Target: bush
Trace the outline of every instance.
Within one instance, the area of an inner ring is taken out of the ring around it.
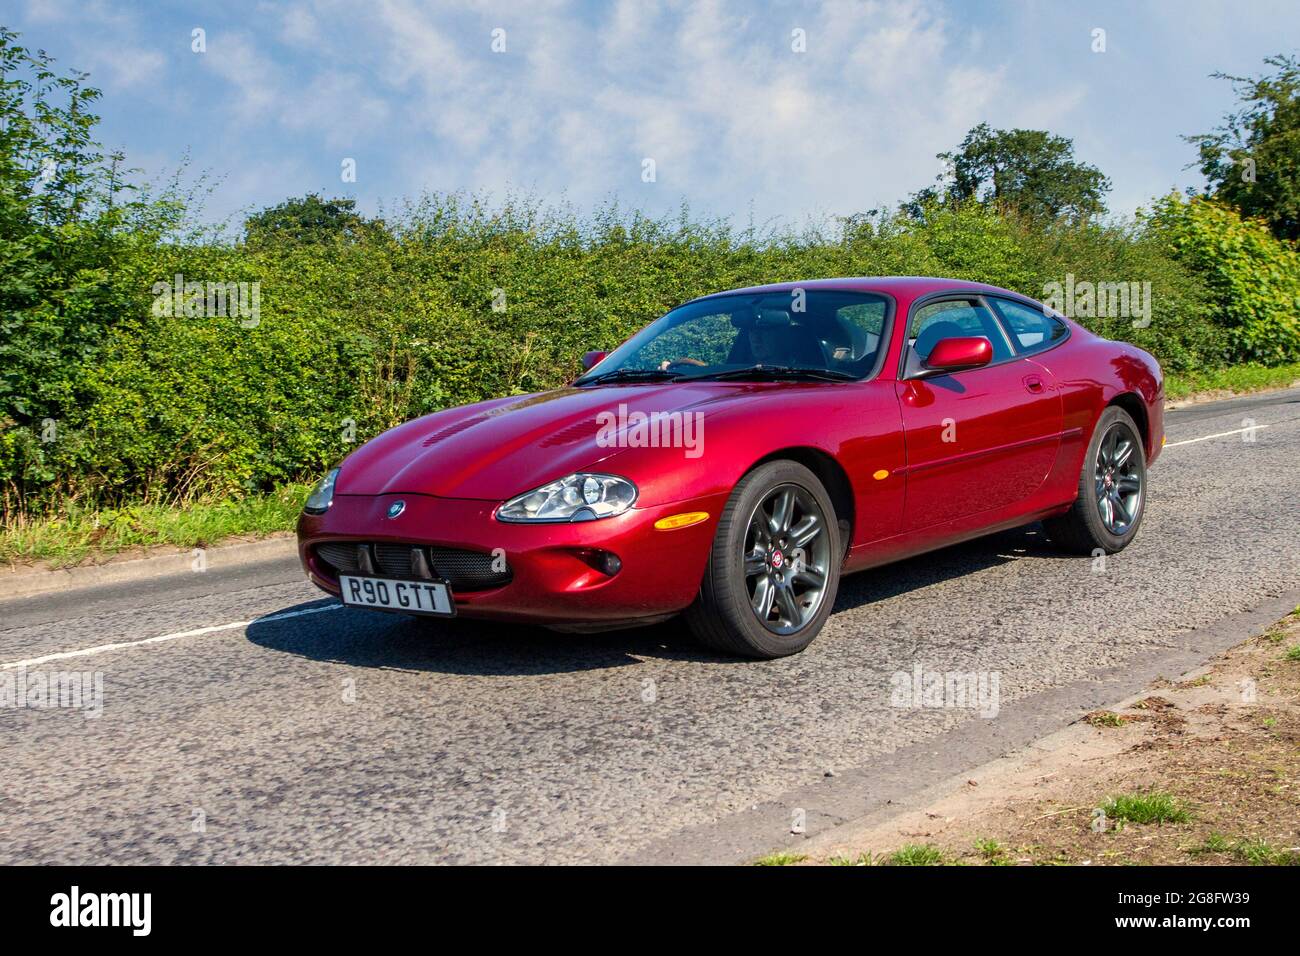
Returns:
[[[1276,239],[1262,221],[1242,218],[1234,211],[1213,201],[1199,198],[1187,200],[1174,193],[1156,203],[1150,220],[1151,230],[1188,269],[1203,277],[1209,293],[1211,310],[1207,324],[1226,328],[1233,358],[1275,365],[1300,359],[1300,257],[1291,243]]]
[[[1083,320],[1103,334],[1133,338],[1175,369],[1216,361],[1227,346],[1204,321],[1205,293],[1200,282],[1135,225],[1040,227],[974,204],[928,208],[921,216],[882,212],[799,232],[756,233],[680,215],[656,220],[610,206],[586,218],[515,199],[493,209],[469,196],[429,196],[381,222],[289,242],[142,242],[116,264],[111,285],[127,317],[113,320],[91,362],[71,363],[59,377],[59,434],[55,443],[36,442],[31,428],[5,431],[1,465],[29,510],[44,511],[67,499],[93,505],[237,496],[311,478],[368,438],[406,419],[452,405],[560,386],[575,374],[583,350],[614,347],[650,319],[699,294],[763,282],[848,275],[933,274],[990,282],[1041,298],[1046,284],[1071,272],[1080,277],[1151,280],[1159,313],[1149,329],[1132,329],[1130,321]],[[153,286],[180,274],[187,280],[260,283],[260,320],[250,328],[233,317],[155,315]]]

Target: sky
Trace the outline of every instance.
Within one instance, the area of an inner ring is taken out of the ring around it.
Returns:
[[[1201,185],[1193,149],[1179,135],[1209,131],[1235,103],[1230,85],[1210,73],[1260,73],[1265,55],[1296,52],[1300,39],[1300,3],[1268,0],[1108,2],[886,0],[805,2],[630,0],[594,3],[547,0],[445,3],[410,0],[306,0],[206,3],[5,0],[0,22],[102,88],[100,139],[150,178],[164,179],[182,165],[213,180],[203,217],[222,222],[308,192],[355,198],[368,214],[429,192],[521,193],[586,210],[612,200],[660,216],[687,202],[696,215],[726,218],[738,226],[799,225],[897,203],[943,171],[936,154],[954,148],[973,125],[1043,129],[1073,139],[1077,158],[1099,167],[1114,182],[1108,205],[1122,215],[1170,189]]]

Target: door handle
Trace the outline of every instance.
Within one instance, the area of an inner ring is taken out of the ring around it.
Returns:
[[[1039,394],[1043,392],[1045,388],[1044,383],[1041,377],[1037,375],[1029,375],[1024,377],[1023,382],[1025,387],[1030,393]]]

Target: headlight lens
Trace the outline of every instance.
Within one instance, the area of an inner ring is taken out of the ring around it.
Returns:
[[[631,481],[617,476],[601,474],[576,473],[510,499],[497,510],[497,519],[509,522],[543,521],[548,522],[577,522],[609,517],[623,513],[633,505],[637,496],[637,488]]]
[[[335,483],[340,470],[339,468],[334,468],[325,475],[314,487],[308,497],[304,507],[305,512],[311,514],[322,514],[328,510],[333,501]]]

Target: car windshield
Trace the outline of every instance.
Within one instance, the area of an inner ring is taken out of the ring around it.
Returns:
[[[879,350],[885,346],[888,300],[877,294],[840,291],[796,289],[788,292],[725,295],[688,303],[664,315],[630,339],[574,384],[583,385],[605,382],[643,382],[708,377],[743,378],[747,369],[755,369],[755,376],[776,371],[795,378],[803,371],[822,373],[813,377],[829,379],[864,378],[875,369]]]

